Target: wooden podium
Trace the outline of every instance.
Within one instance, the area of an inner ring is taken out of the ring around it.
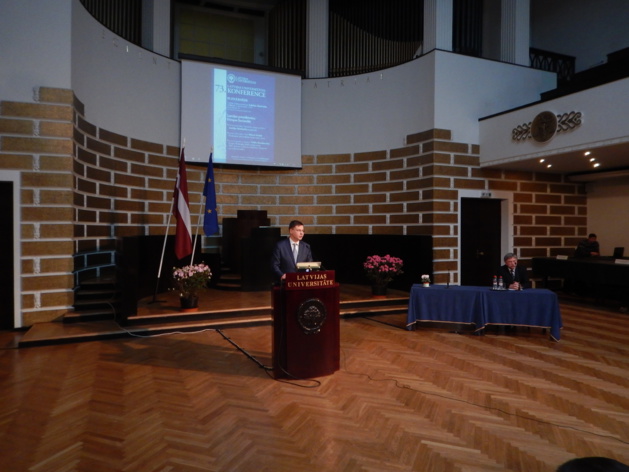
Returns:
[[[340,353],[339,314],[339,285],[335,280],[335,271],[316,271],[310,272],[288,273],[282,285],[274,287],[272,293],[273,320],[273,367],[275,378],[284,378],[303,379],[329,375],[339,369]]]

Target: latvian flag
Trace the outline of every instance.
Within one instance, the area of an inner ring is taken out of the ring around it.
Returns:
[[[192,242],[190,216],[189,202],[184,151],[182,147],[179,163],[178,173],[174,191],[174,198],[173,213],[177,220],[175,240],[175,252],[178,259],[182,259],[192,253]]]

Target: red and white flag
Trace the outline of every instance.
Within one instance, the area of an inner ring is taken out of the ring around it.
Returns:
[[[177,220],[175,240],[175,252],[178,259],[182,259],[192,253],[192,242],[189,201],[184,152],[182,147],[179,163],[177,178],[174,191],[174,198],[173,213]]]

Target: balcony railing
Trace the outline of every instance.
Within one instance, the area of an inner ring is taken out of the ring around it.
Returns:
[[[535,48],[530,48],[529,52],[531,67],[535,69],[557,73],[558,85],[566,85],[571,81],[575,73],[575,57],[556,53]]]
[[[116,34],[133,44],[141,45],[142,19],[142,0],[128,0],[117,2],[106,0],[81,0],[81,3],[90,14],[98,21]]]

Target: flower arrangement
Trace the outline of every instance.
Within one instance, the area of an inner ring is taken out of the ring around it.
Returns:
[[[430,283],[430,276],[426,274],[422,274],[424,275],[421,275],[421,281],[423,284]]]
[[[367,276],[375,285],[386,285],[396,276],[402,274],[403,261],[399,258],[388,255],[383,256],[375,255],[367,257],[366,261],[362,264]]]
[[[173,270],[173,278],[175,287],[180,293],[180,297],[185,298],[196,296],[203,290],[207,288],[207,283],[211,278],[212,274],[209,266],[205,264],[202,263],[198,264],[188,265],[180,268],[174,267]]]

